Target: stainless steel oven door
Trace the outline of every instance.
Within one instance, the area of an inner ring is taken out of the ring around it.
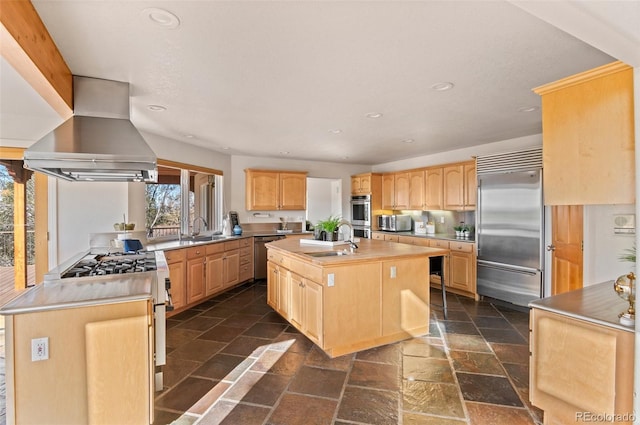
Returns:
[[[369,195],[364,195],[362,196],[352,196],[351,201],[351,221],[354,226],[371,226],[371,203]]]
[[[353,228],[354,237],[365,238],[370,239],[371,237],[371,230],[369,226],[360,226],[354,225]]]

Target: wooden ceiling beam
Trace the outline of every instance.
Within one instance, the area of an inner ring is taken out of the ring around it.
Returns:
[[[0,0],[0,53],[14,68],[64,120],[73,114],[73,80],[71,72],[50,35],[36,11],[30,0]]]

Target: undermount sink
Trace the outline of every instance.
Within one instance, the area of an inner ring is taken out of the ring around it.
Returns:
[[[323,251],[319,252],[309,252],[304,254],[314,257],[320,257],[337,256],[350,255],[349,253],[342,251]]]
[[[222,235],[197,235],[199,236],[194,236],[184,237],[183,239],[184,241],[199,242],[214,241],[219,240],[226,239],[229,237]]]

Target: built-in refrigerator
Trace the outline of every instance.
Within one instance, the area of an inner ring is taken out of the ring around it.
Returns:
[[[482,157],[477,157],[478,199],[476,223],[477,245],[477,294],[526,307],[530,301],[543,297],[544,227],[544,209],[542,191],[542,153],[540,148]]]

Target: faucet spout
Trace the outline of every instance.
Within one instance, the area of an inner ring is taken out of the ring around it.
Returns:
[[[192,224],[192,236],[197,236],[201,231],[201,229],[198,229],[197,233],[195,227],[196,222],[200,220],[202,223],[205,231],[206,231],[208,226],[206,221],[203,217],[199,216],[195,218]]]
[[[356,246],[354,242],[353,244],[354,236],[354,231],[353,226],[350,222],[346,220],[342,220],[338,225],[338,229],[344,225],[349,227],[350,232],[348,241],[350,244],[351,249],[357,249],[357,244]]]

